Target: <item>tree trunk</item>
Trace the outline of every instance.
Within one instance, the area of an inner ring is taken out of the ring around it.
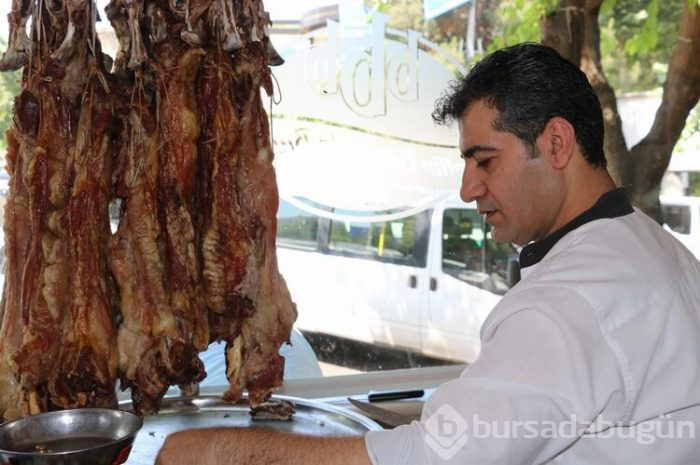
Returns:
[[[659,221],[661,216],[658,198],[661,180],[670,160],[674,145],[680,136],[689,113],[697,103],[700,96],[700,35],[700,10],[693,14],[685,1],[680,21],[679,38],[671,57],[661,105],[649,134],[629,151],[624,140],[614,91],[606,79],[600,58],[600,34],[598,15],[602,0],[560,0],[558,9],[544,17],[542,27],[543,43],[556,49],[566,58],[579,65],[588,77],[601,102],[605,127],[605,140],[604,145],[609,171],[617,184],[626,188],[633,203]]]
[[[679,35],[668,65],[668,73],[663,88],[663,98],[650,131],[631,151],[630,156],[635,161],[633,169],[632,197],[636,204],[646,211],[653,211],[659,208],[658,197],[661,180],[668,166],[673,149],[681,134],[690,111],[695,107],[700,97],[700,10],[696,7],[691,12],[687,2],[683,2],[684,7],[680,18]]]

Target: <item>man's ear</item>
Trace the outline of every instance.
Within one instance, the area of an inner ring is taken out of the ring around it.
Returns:
[[[553,117],[547,123],[539,138],[541,145],[542,155],[546,157],[550,162],[552,167],[556,169],[564,169],[570,161],[576,149],[576,142],[574,129],[570,122],[564,118],[560,117]]]

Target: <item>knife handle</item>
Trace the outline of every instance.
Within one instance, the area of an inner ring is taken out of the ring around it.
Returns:
[[[414,390],[397,391],[375,392],[370,392],[368,395],[368,402],[377,402],[395,400],[409,399],[416,398],[420,398],[424,396],[425,392],[421,389]]]

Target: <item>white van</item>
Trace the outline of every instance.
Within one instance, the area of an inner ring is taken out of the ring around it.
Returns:
[[[358,341],[411,350],[424,355],[462,362],[472,362],[478,354],[480,328],[485,318],[500,298],[518,278],[517,252],[511,245],[494,242],[474,204],[466,204],[456,197],[438,203],[435,208],[398,220],[375,223],[340,221],[320,218],[282,201],[278,215],[278,256],[280,268],[300,313],[296,326],[303,331],[327,334]]]
[[[660,196],[661,207],[664,220],[664,227],[672,233],[677,238],[700,260],[700,197],[684,196]]]

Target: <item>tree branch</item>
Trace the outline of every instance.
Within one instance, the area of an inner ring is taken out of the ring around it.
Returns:
[[[584,12],[585,0],[561,0],[558,8],[553,12],[544,17],[542,23],[542,43],[555,49],[564,57],[576,64],[580,63],[585,27]]]
[[[604,148],[608,162],[608,170],[619,186],[629,186],[632,180],[629,155],[622,131],[622,123],[618,111],[615,93],[604,74],[600,54],[600,31],[598,21],[598,13],[603,0],[562,0],[557,10],[544,18],[542,26],[543,34],[543,43],[558,50],[560,54],[579,66],[585,72],[601,103],[605,127],[605,135]]]
[[[682,132],[689,114],[700,98],[700,18],[700,8],[696,7],[691,11],[687,2],[683,2],[683,11],[680,18],[679,35],[669,63],[667,78],[664,85],[662,102],[656,114],[654,122],[649,132],[631,151],[631,157],[635,160],[634,197],[640,205],[645,206],[657,203],[660,181],[669,164],[673,149]]]
[[[608,171],[619,186],[629,188],[632,182],[631,162],[628,149],[623,135],[621,118],[618,110],[616,94],[606,77],[602,65],[600,51],[600,31],[598,17],[602,0],[588,0],[586,4],[585,17],[585,30],[584,45],[580,65],[582,69],[586,74],[600,101],[602,110],[605,130],[604,149],[608,163]]]

